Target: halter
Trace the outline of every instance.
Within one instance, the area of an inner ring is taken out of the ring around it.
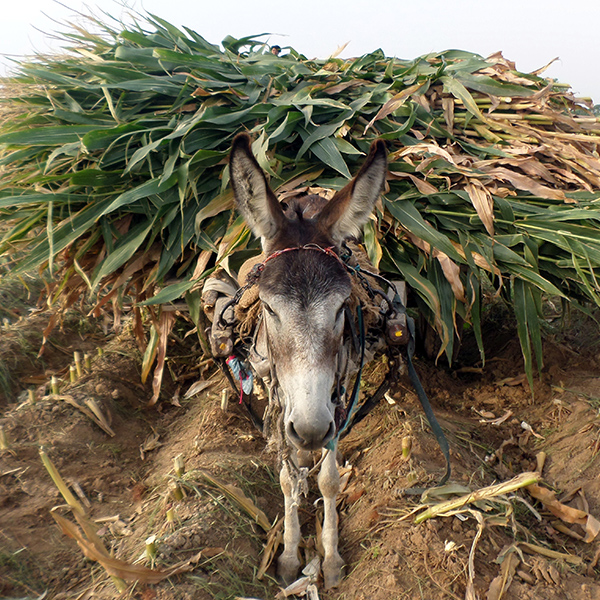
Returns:
[[[386,320],[396,315],[405,314],[408,328],[408,339],[399,339],[403,334],[397,331],[388,331],[388,343],[407,345],[407,359],[409,376],[446,461],[446,471],[438,485],[443,485],[449,479],[451,471],[448,442],[433,412],[412,361],[415,347],[415,338],[414,321],[407,314],[394,283],[379,274],[363,269],[358,265],[352,266],[347,263],[353,252],[344,244],[345,256],[339,257],[334,246],[322,247],[317,244],[310,243],[303,246],[285,248],[272,253],[262,262],[254,266],[247,276],[245,285],[239,289],[231,301],[226,304],[218,318],[223,326],[235,324],[225,322],[223,315],[226,309],[239,303],[243,293],[256,284],[267,263],[277,257],[288,252],[304,250],[319,251],[335,258],[350,275],[356,276],[372,298],[379,294],[387,302],[388,308],[384,313]],[[326,449],[333,450],[341,437],[349,433],[351,427],[363,419],[366,415],[381,399],[389,388],[396,374],[392,372],[393,358],[390,354],[390,371],[375,393],[359,407],[358,402],[365,351],[365,330],[361,303],[357,309],[359,332],[352,331],[359,354],[359,369],[343,417],[337,427],[336,437],[326,445]],[[389,286],[393,293],[392,300],[380,290],[372,287],[366,276],[370,277]],[[259,417],[254,414],[251,406],[246,404],[256,428],[262,431],[262,424]],[[234,389],[236,388],[228,369],[224,369]],[[422,489],[405,490],[405,493],[422,493]],[[240,379],[240,400],[244,396]]]
[[[319,251],[334,258],[348,271],[353,271],[336,252],[334,246],[322,247],[314,243],[310,243],[303,246],[291,247],[278,250],[269,255],[265,260],[257,264],[251,269],[246,278],[246,282],[244,286],[240,287],[232,299],[223,308],[218,318],[222,327],[233,326],[234,322],[227,323],[223,317],[227,309],[238,304],[246,291],[257,283],[267,263],[277,257],[288,252],[306,250]]]
[[[314,243],[310,243],[303,246],[290,247],[275,251],[271,254],[261,263],[255,265],[248,275],[247,278],[247,286],[250,279],[252,284],[254,284],[264,269],[266,264],[273,259],[283,254],[294,251],[308,250],[319,251],[333,257],[347,270],[347,265],[336,252],[334,246],[322,247]]]

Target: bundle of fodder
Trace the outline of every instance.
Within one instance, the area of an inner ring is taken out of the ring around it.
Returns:
[[[134,302],[137,325],[141,324],[140,306],[153,305],[154,342],[166,344],[166,305],[184,297],[197,319],[201,281],[220,265],[234,270],[259,250],[240,218],[233,213],[226,161],[232,137],[244,129],[254,136],[253,150],[282,198],[313,187],[338,190],[356,170],[374,137],[386,139],[390,153],[390,177],[377,218],[366,226],[364,242],[372,262],[385,274],[403,277],[415,291],[419,306],[439,335],[442,351],[451,357],[458,320],[470,322],[481,346],[482,290],[495,289],[514,309],[528,374],[532,380],[532,345],[541,367],[540,321],[543,297],[553,295],[580,309],[600,304],[596,272],[600,263],[600,162],[598,155],[600,124],[589,102],[573,98],[567,86],[542,78],[541,71],[524,75],[499,54],[486,58],[456,49],[408,60],[386,57],[380,50],[355,59],[308,60],[291,48],[276,57],[261,40],[225,38],[220,48],[189,29],[180,30],[152,15],[125,24],[94,19],[65,33],[66,53],[18,63],[15,74],[4,81],[0,143],[0,219],[12,225],[0,242],[0,252],[12,255],[15,270],[48,269],[48,299],[64,308],[86,293],[94,299],[96,312]]]

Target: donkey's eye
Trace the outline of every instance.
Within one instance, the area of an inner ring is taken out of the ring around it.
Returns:
[[[345,306],[343,304],[338,310],[335,317],[335,321],[338,322],[343,317],[344,313]]]
[[[275,311],[273,311],[269,305],[264,302],[263,303],[263,307],[266,312],[271,316],[277,318]]]

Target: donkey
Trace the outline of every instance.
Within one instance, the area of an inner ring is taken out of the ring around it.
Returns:
[[[384,186],[387,172],[387,154],[384,141],[374,141],[368,155],[357,175],[329,201],[315,195],[289,201],[287,205],[278,202],[251,150],[250,136],[240,133],[233,140],[229,163],[231,181],[237,208],[254,234],[260,238],[265,259],[261,265],[258,288],[272,383],[281,406],[285,442],[290,450],[282,465],[279,481],[285,498],[284,531],[284,549],[278,560],[278,574],[286,583],[295,579],[300,565],[298,554],[300,531],[298,515],[298,466],[310,451],[321,450],[322,454],[318,485],[324,501],[324,514],[322,531],[324,584],[327,589],[339,583],[344,563],[338,551],[338,519],[336,503],[340,480],[336,459],[339,420],[334,399],[334,392],[348,357],[344,349],[345,309],[352,291],[350,275],[340,257],[343,241],[360,235]]]

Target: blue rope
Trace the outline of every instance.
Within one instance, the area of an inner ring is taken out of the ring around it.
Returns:
[[[448,442],[439,423],[436,418],[430,403],[413,364],[412,358],[415,350],[415,327],[414,320],[408,315],[398,293],[395,293],[392,303],[394,309],[399,313],[405,314],[410,336],[407,351],[408,372],[411,381],[430,426],[437,440],[446,462],[446,470],[444,475],[437,485],[440,486],[444,485],[450,477],[451,473],[450,454]]]
[[[334,451],[341,436],[351,423],[354,416],[358,408],[358,400],[364,363],[365,349],[366,344],[364,322],[362,308],[360,302],[357,309],[357,313],[359,332],[360,354],[360,360],[359,367],[350,399],[345,420],[339,429],[336,435],[325,447],[330,450]]]

